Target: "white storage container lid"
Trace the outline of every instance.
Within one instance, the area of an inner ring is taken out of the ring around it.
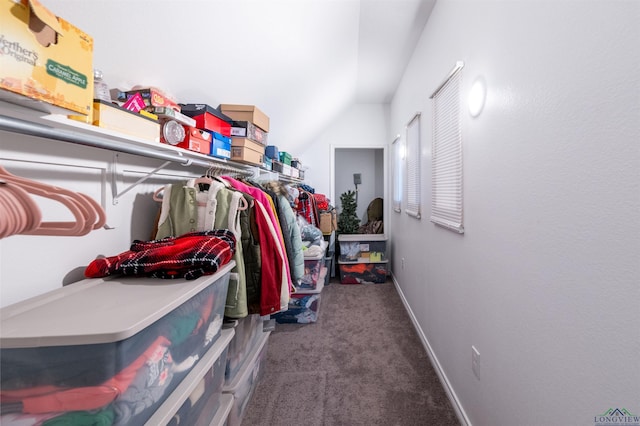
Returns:
[[[386,241],[388,237],[384,234],[341,234],[337,237],[339,241],[349,242],[372,241]]]
[[[360,260],[350,261],[343,261],[339,259],[338,260],[338,264],[343,265],[367,264],[384,264],[388,263],[388,258],[387,260],[375,261],[376,262]]]
[[[235,261],[231,261],[219,269],[215,274],[203,276],[195,280],[122,277],[111,277],[84,280],[0,309],[0,348],[16,348],[111,343],[126,339],[144,329],[229,273],[235,265]]]

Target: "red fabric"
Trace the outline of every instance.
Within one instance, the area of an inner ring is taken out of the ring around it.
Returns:
[[[326,211],[329,210],[329,205],[328,200],[324,194],[320,194],[316,193],[313,196],[316,202],[316,206],[318,210]]]
[[[213,274],[223,265],[229,262],[234,255],[236,242],[234,234],[228,230],[215,230],[211,231],[189,233],[178,237],[168,237],[163,239],[146,242],[136,241],[132,244],[131,249],[115,256],[104,258],[96,259],[89,264],[85,271],[85,276],[89,278],[105,277],[114,274],[120,274],[134,276],[148,276],[160,278],[179,278],[194,279],[204,275]]]

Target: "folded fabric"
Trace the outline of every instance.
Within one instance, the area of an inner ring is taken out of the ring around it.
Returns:
[[[169,237],[158,240],[146,241],[134,241],[129,250],[115,256],[96,259],[89,264],[85,271],[85,276],[89,278],[95,278],[118,274],[129,276],[144,276],[167,279],[184,278],[188,280],[215,273],[220,267],[228,263],[235,253],[236,241],[233,232],[225,229],[218,229],[210,231],[188,233],[178,237]]]

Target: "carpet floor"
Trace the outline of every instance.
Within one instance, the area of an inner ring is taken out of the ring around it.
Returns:
[[[391,282],[372,285],[343,285],[333,282],[322,290],[318,322],[311,324],[277,324],[269,339],[263,374],[245,411],[242,426],[350,426],[367,425],[438,426],[459,425],[458,420],[395,288]]]

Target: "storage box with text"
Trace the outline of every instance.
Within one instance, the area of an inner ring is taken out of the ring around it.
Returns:
[[[93,101],[93,38],[65,20],[57,17],[35,0],[21,1],[3,1],[0,7],[0,80],[0,99],[42,111],[67,114],[71,112],[90,115]]]

